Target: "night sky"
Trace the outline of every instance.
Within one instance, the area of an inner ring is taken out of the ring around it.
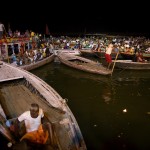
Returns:
[[[11,1],[4,5],[7,11],[1,10],[0,17],[0,21],[3,22],[7,30],[8,23],[13,30],[19,29],[25,31],[26,29],[33,30],[36,32],[45,33],[45,26],[47,23],[51,34],[58,33],[91,33],[135,33],[138,35],[144,34],[149,35],[150,33],[149,31],[150,25],[149,21],[150,17],[150,12],[148,6],[148,2],[141,1],[137,2],[125,1],[121,1],[117,2],[104,0],[105,1],[98,1],[93,0],[87,1],[76,0],[68,1],[47,1],[43,0],[39,2],[30,1],[26,0],[27,1],[21,1],[18,3]]]

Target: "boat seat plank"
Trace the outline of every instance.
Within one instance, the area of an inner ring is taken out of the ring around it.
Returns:
[[[13,69],[6,66],[5,68],[3,65],[0,67],[0,82],[11,80],[22,78],[24,77],[17,72],[13,70],[11,70]]]

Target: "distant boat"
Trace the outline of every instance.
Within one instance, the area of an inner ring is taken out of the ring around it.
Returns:
[[[123,69],[140,70],[150,70],[150,62],[149,61],[145,62],[134,62],[131,60],[117,60],[116,59],[115,64],[116,62],[115,67]]]
[[[15,61],[15,63],[12,63],[11,60],[12,54],[15,54],[16,58],[17,60],[19,56],[17,55],[19,54],[21,45],[23,44],[24,53],[26,49],[27,50],[29,51],[29,45],[31,45],[31,42],[29,38],[22,38],[20,41],[18,37],[18,39],[14,39],[14,41],[11,41],[3,42],[0,49],[0,60],[2,60],[6,62],[7,61],[9,62],[13,65],[17,65]],[[50,56],[48,56],[45,58],[39,59],[41,60],[36,60],[35,62],[27,64],[20,65],[17,66],[19,67],[26,70],[32,70],[42,66],[53,61],[55,58],[55,54],[51,52],[50,51]],[[33,49],[36,51],[37,51],[37,48]],[[19,64],[19,62],[17,63]]]
[[[121,52],[120,55],[121,55],[123,60],[134,60],[136,58],[136,54],[135,53],[131,53]],[[142,53],[142,54],[144,58],[145,59],[149,61],[150,59],[150,53],[148,52],[149,53],[143,52]]]
[[[33,42],[29,39],[31,38],[23,38],[19,37],[21,38],[13,38],[1,39],[0,42],[0,60],[2,60],[6,59],[4,60],[8,59],[14,52],[17,56],[18,55],[20,51],[20,47],[22,47],[24,50],[24,52],[27,48],[29,51],[29,46],[33,45],[31,43]]]
[[[58,53],[62,52],[60,53],[65,53],[73,55],[81,55],[81,52],[77,49],[53,49],[53,52],[57,57]]]
[[[29,71],[40,67],[47,64],[51,62],[55,59],[55,55],[53,54],[51,54],[51,55],[47,57],[42,59],[42,60],[37,61],[34,63],[32,63],[25,65],[18,66],[18,67]]]
[[[80,49],[81,55],[85,56],[83,55],[90,56],[95,56],[99,58],[103,58],[104,60],[105,56],[105,52],[103,51],[94,51],[90,49],[81,49],[81,51]],[[116,58],[117,52],[112,52],[111,55],[112,59],[115,59]],[[117,58],[118,59],[122,59],[122,57],[120,53]]]
[[[14,118],[18,116],[24,112],[24,111],[29,110],[31,103],[38,103],[41,108],[43,109],[47,119],[52,127],[49,133],[49,138],[50,142],[48,146],[52,147],[53,149],[64,150],[86,150],[86,146],[81,132],[76,120],[73,114],[67,104],[65,99],[62,98],[52,87],[42,80],[36,76],[23,69],[11,65],[7,63],[1,61],[0,64],[0,133],[9,141],[13,143],[11,148],[17,149],[21,149],[22,147],[21,143],[16,141],[16,140],[8,129],[5,124],[6,118],[9,119]],[[32,143],[32,150],[35,146],[39,145]]]
[[[93,61],[89,59],[78,56],[66,54],[64,53],[60,53],[56,56],[59,58],[60,62],[70,67],[81,70],[87,72],[97,74],[105,75],[109,75],[113,72],[112,71],[106,68],[101,64],[97,62]]]

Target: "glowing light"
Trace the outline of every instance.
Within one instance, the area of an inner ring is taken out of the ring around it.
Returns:
[[[127,111],[127,109],[123,109],[123,112],[126,113]]]

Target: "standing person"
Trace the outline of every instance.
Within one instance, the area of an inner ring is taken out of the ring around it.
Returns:
[[[5,31],[5,27],[3,23],[0,22],[0,38],[1,40],[3,36]]]
[[[108,70],[112,62],[111,54],[113,49],[113,44],[111,42],[106,48],[105,55],[105,59],[108,64]]]

